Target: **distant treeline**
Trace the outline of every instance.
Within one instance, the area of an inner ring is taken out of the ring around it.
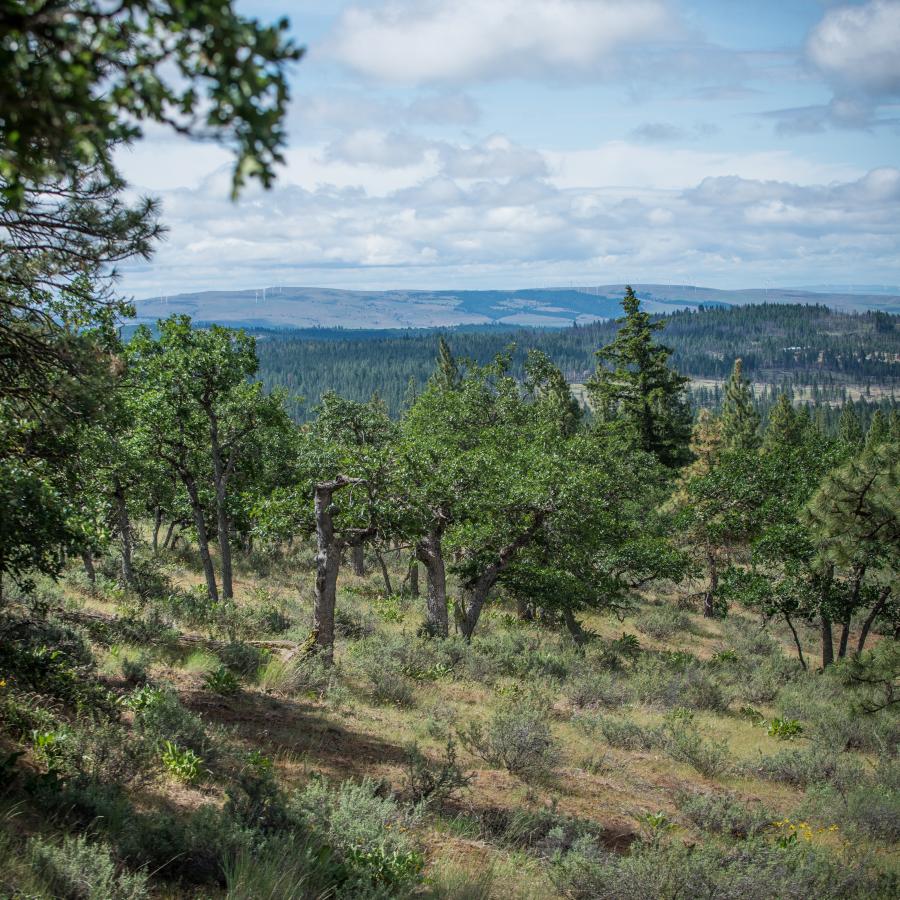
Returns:
[[[744,372],[751,380],[787,388],[800,396],[828,405],[843,402],[848,384],[871,386],[875,401],[883,389],[900,388],[900,317],[882,313],[849,313],[833,311],[824,306],[765,304],[726,308],[703,308],[655,317],[667,321],[660,339],[674,349],[673,365],[693,378],[726,379],[736,356],[744,359]],[[325,392],[331,390],[349,399],[365,400],[377,393],[396,415],[412,391],[421,390],[434,368],[439,335],[444,333],[456,355],[484,363],[513,344],[512,371],[520,377],[527,351],[534,347],[546,353],[562,370],[570,382],[583,382],[595,367],[595,351],[610,342],[618,326],[611,320],[557,330],[477,328],[434,330],[357,331],[337,329],[257,330],[260,376],[268,388],[283,387],[293,396],[288,406],[294,419],[306,421]],[[695,402],[716,408],[719,393],[710,389],[696,393]],[[760,397],[761,412],[765,415],[769,397]],[[860,416],[866,420],[865,403],[860,404]]]

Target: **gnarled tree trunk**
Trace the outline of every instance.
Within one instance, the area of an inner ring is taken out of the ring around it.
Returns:
[[[122,547],[122,576],[126,585],[133,586],[135,582],[133,570],[133,538],[126,498],[121,482],[117,477],[114,483],[114,495],[116,512],[117,526],[120,535]]]
[[[718,580],[719,582],[717,559],[715,554],[711,548],[707,548],[706,558],[709,577],[709,582],[707,590],[704,596],[703,611],[704,617],[711,618],[715,617],[715,594],[718,588]]]
[[[355,576],[361,577],[365,576],[365,557],[363,543],[354,544],[350,549],[352,569]]]
[[[442,546],[442,534],[438,531],[433,531],[418,543],[416,550],[418,558],[425,566],[427,590],[426,597],[426,622],[432,634],[438,637],[446,637],[450,634],[447,610],[446,577]]]
[[[182,472],[182,479],[188,494],[193,515],[195,527],[197,531],[199,552],[207,586],[208,595],[210,600],[217,603],[219,599],[219,595],[215,572],[209,549],[209,540],[202,506],[199,499],[199,494],[195,479],[187,472]]]

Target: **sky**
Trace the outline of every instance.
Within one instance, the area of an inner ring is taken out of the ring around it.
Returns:
[[[812,0],[237,0],[240,12],[268,23],[286,15],[306,55],[290,72],[292,92],[285,163],[272,190],[251,187],[236,204],[230,200],[231,157],[226,149],[152,130],[118,159],[134,191],[159,197],[168,235],[150,262],[122,266],[122,289],[137,298],[191,291],[307,285],[368,289],[519,288],[630,282],[687,283],[718,287],[900,284],[900,0],[853,2]]]

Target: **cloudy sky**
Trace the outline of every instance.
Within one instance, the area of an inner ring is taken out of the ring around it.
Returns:
[[[721,287],[900,283],[900,0],[842,3],[808,0],[238,0],[240,10],[267,22],[288,14],[294,36],[309,52],[294,70],[289,150],[276,188],[248,191],[236,205],[229,201],[230,158],[225,150],[154,133],[122,156],[121,165],[134,188],[160,196],[169,235],[151,264],[124,267],[123,289],[137,297],[215,288],[242,289],[282,284],[369,288],[532,287],[629,281],[693,283]]]

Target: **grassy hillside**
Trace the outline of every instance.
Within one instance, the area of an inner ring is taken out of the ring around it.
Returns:
[[[387,593],[374,557],[367,576],[340,576],[338,666],[330,673],[305,654],[313,580],[312,547],[297,545],[286,555],[239,558],[236,603],[210,608],[188,550],[143,559],[140,596],[115,586],[111,557],[93,587],[74,566],[59,585],[44,581],[30,600],[9,597],[2,618],[0,707],[7,763],[22,753],[26,771],[5,785],[0,844],[0,896],[311,898],[338,884],[341,897],[675,897],[689,883],[700,897],[891,897],[898,863],[897,708],[861,713],[877,689],[848,687],[838,673],[824,676],[802,671],[788,635],[738,607],[724,621],[702,619],[689,604],[690,587],[647,596],[623,618],[587,618],[592,640],[578,649],[557,622],[522,622],[502,600],[492,607],[472,645],[417,638],[423,600]],[[43,614],[60,650],[47,659],[35,623]],[[99,844],[59,838],[71,825],[89,826]],[[388,555],[388,575],[400,586],[408,563]],[[130,876],[114,867],[103,846],[129,862]],[[808,657],[815,657],[816,634],[800,630]],[[96,887],[77,888],[79,876]]]

